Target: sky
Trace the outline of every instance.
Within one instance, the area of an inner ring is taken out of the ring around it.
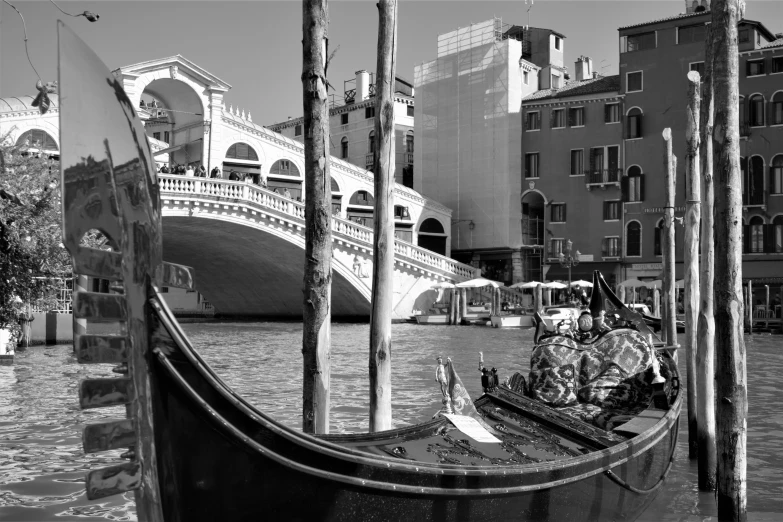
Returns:
[[[12,0],[26,19],[31,60],[45,81],[56,80],[57,43],[56,20],[62,19],[112,68],[180,54],[233,86],[225,96],[225,103],[252,112],[254,122],[266,125],[302,115],[301,62],[301,0],[193,1],[106,0],[94,2],[62,0],[57,3],[67,12],[93,11],[101,16],[99,21],[91,24],[84,17],[68,18],[47,1]],[[531,26],[550,28],[565,35],[565,62],[571,71],[578,55],[592,57],[595,70],[607,74],[618,73],[618,27],[671,16],[685,11],[685,1],[645,0],[600,1],[586,0],[537,0],[529,13]],[[504,23],[527,24],[529,6],[522,0],[509,1],[399,0],[397,74],[412,81],[414,65],[436,58],[437,35],[499,16]],[[353,79],[357,70],[375,71],[378,17],[375,0],[332,0],[329,4],[329,37],[331,50],[339,47],[327,74],[338,95],[343,94],[343,81]],[[25,57],[22,22],[14,10],[0,2],[0,97],[35,94],[36,76]],[[772,33],[783,33],[783,0],[748,0],[745,17],[763,22]]]

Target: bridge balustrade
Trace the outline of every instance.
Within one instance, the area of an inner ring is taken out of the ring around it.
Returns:
[[[241,181],[232,181],[217,179],[183,177],[179,175],[158,174],[161,194],[181,194],[210,196],[247,201],[282,213],[303,221],[305,216],[304,203],[295,201],[260,186]],[[402,240],[395,239],[394,250],[396,255],[413,260],[429,267],[453,274],[459,279],[469,279],[479,275],[475,268]],[[367,244],[371,246],[373,242],[373,229],[332,215],[332,230],[336,233]]]

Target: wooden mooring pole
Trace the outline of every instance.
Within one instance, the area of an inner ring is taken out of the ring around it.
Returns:
[[[752,280],[749,279],[747,283],[746,303],[748,331],[748,333],[752,335],[753,333],[754,320],[753,315],[753,301]]]
[[[685,329],[684,342],[686,358],[688,434],[689,458],[694,459],[698,457],[697,434],[697,382],[696,361],[697,339],[697,319],[699,307],[699,274],[698,270],[699,258],[700,197],[699,126],[700,104],[700,73],[691,70],[687,75],[688,83],[688,105],[686,111],[686,155],[685,160],[686,182],[686,204],[684,248],[684,297]]]
[[[665,198],[663,232],[662,240],[664,277],[663,286],[663,302],[665,317],[662,323],[662,330],[665,334],[665,340],[670,345],[677,344],[676,327],[675,270],[675,225],[674,214],[675,196],[676,158],[672,153],[672,134],[670,128],[665,128],[662,134],[664,142],[664,153],[663,164],[665,176]],[[674,352],[675,360],[677,354]]]
[[[714,165],[716,182],[715,201],[715,313],[717,457],[717,490],[718,520],[723,521],[747,521],[746,470],[747,417],[746,358],[743,331],[742,273],[742,187],[740,167],[739,132],[739,85],[738,23],[743,17],[744,3],[739,0],[713,0],[711,5],[713,69],[714,117]]]
[[[715,399],[714,378],[715,374],[714,353],[714,338],[715,330],[713,296],[714,262],[714,211],[713,152],[712,133],[713,123],[712,62],[712,51],[710,43],[711,26],[708,25],[705,58],[705,75],[703,79],[704,90],[700,112],[700,154],[702,183],[701,192],[700,277],[700,306],[698,320],[696,361],[697,401],[698,488],[708,492],[714,490],[716,484]]]
[[[391,382],[391,359],[392,351],[391,328],[393,296],[394,240],[393,208],[395,155],[394,132],[394,94],[396,70],[397,0],[378,0],[379,23],[377,51],[376,82],[375,133],[377,143],[374,161],[375,169],[374,183],[375,195],[374,234],[374,252],[369,364],[370,390],[370,410],[369,431],[374,432],[392,429]]]
[[[302,74],[304,121],[305,175],[305,259],[303,289],[303,432],[308,433],[328,433],[330,401],[330,348],[332,257],[331,212],[331,185],[329,169],[329,119],[327,89],[328,0],[303,0],[303,70]]]

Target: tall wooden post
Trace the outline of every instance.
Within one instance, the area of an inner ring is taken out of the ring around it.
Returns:
[[[619,285],[618,290],[618,296],[622,303],[626,303],[626,290],[625,286],[621,285]]]
[[[700,155],[699,151],[700,83],[700,74],[694,70],[687,73],[688,85],[688,104],[686,112],[686,136],[687,144],[685,161],[686,179],[686,201],[684,255],[685,272],[684,277],[684,297],[685,331],[684,341],[686,357],[688,434],[689,458],[694,459],[698,456],[697,435],[697,379],[696,374],[697,326],[699,303],[699,274],[698,269],[699,257],[700,197]]]
[[[73,314],[72,324],[73,334],[73,351],[76,352],[78,343],[78,338],[83,335],[86,335],[87,331],[87,323],[86,319],[76,318],[75,314]],[[73,274],[72,281],[73,282],[72,289],[72,298],[79,292],[87,292],[88,280],[87,276],[77,274]]]
[[[712,67],[711,26],[708,24],[705,57],[705,75],[703,79],[704,90],[700,112],[700,125],[701,129],[700,152],[702,186],[701,195],[702,206],[700,244],[701,248],[700,267],[700,306],[698,320],[696,361],[697,399],[698,486],[700,490],[713,491],[716,485],[715,414],[714,363],[714,341],[715,329],[713,300],[714,256],[714,217],[713,146],[712,140],[713,118]]]
[[[305,260],[303,286],[303,432],[308,433],[328,433],[330,400],[330,348],[332,257],[331,216],[331,185],[329,167],[329,119],[327,89],[328,0],[303,0],[303,70],[302,74],[303,94],[305,165]]]
[[[747,286],[746,300],[747,304],[746,309],[747,309],[748,327],[748,333],[752,335],[753,333],[754,320],[753,313],[753,301],[752,280],[748,279]]]
[[[449,325],[456,325],[456,317],[457,313],[456,309],[457,305],[457,291],[453,287],[450,291],[449,317]]]
[[[393,296],[394,234],[393,210],[395,157],[394,134],[394,94],[396,67],[397,0],[379,0],[377,5],[379,13],[376,77],[375,133],[376,141],[374,164],[375,168],[374,184],[375,194],[374,229],[374,253],[369,365],[370,387],[370,432],[389,430],[392,426],[391,389],[391,356],[392,352],[391,327]]]
[[[535,288],[534,301],[534,307],[536,312],[540,312],[543,308],[542,301],[542,293],[543,291],[542,284],[538,284]]]
[[[653,291],[653,315],[659,318],[661,317],[661,310],[660,301],[661,297],[660,294],[660,290],[656,287]]]
[[[468,299],[467,298],[467,288],[460,288],[460,315],[461,319],[466,318],[467,314]]]
[[[715,311],[717,455],[717,499],[719,520],[745,521],[747,517],[746,478],[747,407],[746,358],[742,322],[743,314],[742,291],[742,189],[739,159],[739,87],[738,23],[742,18],[745,3],[738,0],[713,0],[711,7],[712,25],[713,76],[715,118],[713,135],[714,145],[714,164],[717,187],[715,201]]]
[[[674,216],[675,194],[676,160],[672,153],[672,137],[670,128],[665,128],[662,133],[664,142],[664,152],[663,165],[665,177],[665,198],[663,232],[662,240],[664,277],[663,288],[663,303],[665,318],[662,324],[662,330],[665,334],[666,342],[670,345],[675,345],[677,341],[676,334],[676,310],[675,291],[675,228]]]

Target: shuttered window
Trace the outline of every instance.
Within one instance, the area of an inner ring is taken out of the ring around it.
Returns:
[[[605,123],[618,123],[620,120],[620,107],[619,103],[607,103],[604,107],[604,111]]]
[[[614,221],[620,219],[620,209],[621,201],[605,201],[603,208],[603,219],[606,221]]]
[[[579,107],[575,108],[569,108],[569,127],[580,127],[585,125],[584,111],[584,107]]]
[[[551,206],[550,222],[555,223],[562,223],[566,222],[566,203],[553,203]]]
[[[565,128],[565,109],[551,109],[551,128],[555,129],[556,128]]]
[[[641,256],[641,224],[637,221],[631,221],[626,228],[626,256],[631,257],[637,257]]]
[[[746,62],[746,76],[750,77],[753,76],[765,75],[765,62],[764,58],[759,60],[750,60]]]
[[[643,137],[642,126],[643,114],[639,108],[634,108],[629,111],[627,118],[627,132],[626,139],[637,139]]]
[[[236,143],[228,149],[226,156],[227,159],[236,159],[252,161],[258,161],[258,156],[255,150],[247,144],[243,143]]]
[[[525,178],[539,178],[539,153],[529,153],[525,155]]]
[[[584,175],[584,149],[575,149],[571,151],[570,175],[575,176],[580,175]]]

